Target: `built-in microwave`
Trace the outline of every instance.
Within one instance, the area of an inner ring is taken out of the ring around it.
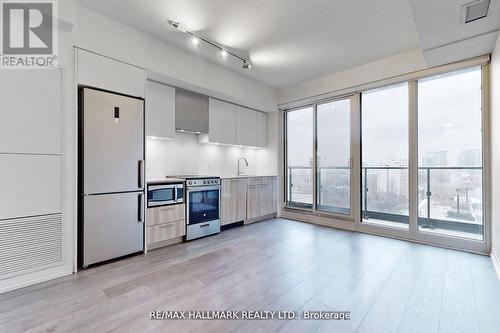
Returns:
[[[147,194],[147,206],[152,207],[184,203],[184,183],[169,183],[167,184],[154,184],[148,185]]]

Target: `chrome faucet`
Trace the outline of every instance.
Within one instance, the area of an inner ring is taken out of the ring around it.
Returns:
[[[241,172],[240,169],[240,161],[242,160],[244,161],[246,166],[248,167],[249,164],[248,163],[247,159],[244,157],[242,157],[238,159],[238,176],[244,175],[245,174]]]

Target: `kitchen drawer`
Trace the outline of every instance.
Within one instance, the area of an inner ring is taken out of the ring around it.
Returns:
[[[147,238],[147,243],[150,244],[159,242],[183,236],[185,235],[185,220],[176,221],[149,226],[146,228]]]
[[[269,177],[251,177],[250,179],[249,177],[248,185],[267,185],[267,178]]]
[[[150,226],[170,222],[181,220],[184,220],[185,216],[185,204],[175,204],[177,205],[172,205],[157,207],[148,208],[147,211],[146,225]]]

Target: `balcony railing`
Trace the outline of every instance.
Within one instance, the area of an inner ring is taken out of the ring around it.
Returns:
[[[418,220],[420,228],[471,234],[482,235],[483,231],[482,215],[482,167],[419,167],[418,172]],[[362,199],[361,205],[363,220],[368,221],[381,221],[399,224],[403,226],[408,224],[408,207],[409,203],[408,184],[408,167],[391,166],[371,167],[361,167]],[[349,167],[318,167],[317,210],[345,214],[350,214],[350,188],[351,180]],[[309,167],[288,167],[288,191],[289,205],[311,208],[313,203],[313,169]]]

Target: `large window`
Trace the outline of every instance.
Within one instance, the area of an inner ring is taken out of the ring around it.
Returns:
[[[487,115],[483,115],[485,81],[488,66],[479,64],[484,59],[473,59],[467,68],[464,63],[446,66],[455,70],[444,73],[438,67],[419,73],[409,74],[409,81],[356,93],[348,97],[319,102],[311,106],[286,112],[286,141],[287,206],[303,208],[318,216],[331,215],[333,224],[352,220],[354,229],[370,232],[378,232],[425,242],[430,242],[477,251],[485,251],[487,247],[485,231],[485,207],[484,168],[483,145],[485,141],[483,122]]]
[[[361,170],[362,196],[362,221],[398,227],[408,228],[409,201],[408,176],[408,83],[399,85],[383,88],[362,93],[362,113],[361,117],[362,127],[362,166]]]
[[[287,138],[286,144],[287,150],[287,180],[288,187],[287,196],[288,206],[312,208],[313,200],[313,107],[296,110],[287,112],[286,128]]]
[[[449,74],[432,77],[418,82],[418,161],[419,165],[418,180],[418,221],[420,231],[472,238],[483,238],[482,160],[482,133],[481,68],[475,68]]]
[[[350,98],[319,105],[317,107],[317,177],[317,209],[324,211],[346,215],[350,215],[351,171],[351,154],[350,125],[351,107]]]

